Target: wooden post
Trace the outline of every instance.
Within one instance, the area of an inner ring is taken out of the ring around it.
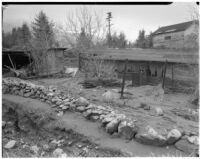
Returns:
[[[126,59],[125,63],[124,72],[122,80],[121,94],[121,98],[123,98],[124,89],[125,81],[126,73],[127,69],[128,59]]]
[[[134,73],[132,71],[132,88],[134,84]]]
[[[174,72],[173,63],[172,66],[172,87],[174,87]]]
[[[164,89],[165,83],[166,70],[167,66],[167,59],[164,66],[163,76],[162,85],[163,90]]]
[[[139,87],[141,84],[141,69],[140,71],[141,68],[139,64]]]

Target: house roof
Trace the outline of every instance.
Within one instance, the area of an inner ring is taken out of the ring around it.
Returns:
[[[94,50],[90,50],[84,53],[92,55],[95,59],[96,58],[100,57],[106,60],[124,61],[124,60],[128,59],[130,61],[147,62],[145,61],[152,62],[165,62],[167,59],[168,63],[173,63],[192,64],[198,64],[199,54],[198,56],[198,51],[178,51],[163,49],[146,49],[135,48],[131,49],[104,49]]]
[[[171,32],[176,32],[183,31],[190,27],[195,21],[187,21],[189,22],[180,23],[172,25],[166,26],[161,27],[156,30],[153,34],[154,35],[163,34]]]

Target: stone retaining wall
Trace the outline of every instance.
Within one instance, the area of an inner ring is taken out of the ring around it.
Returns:
[[[2,83],[2,89],[4,94],[12,94],[22,96],[28,98],[38,99],[49,104],[49,105],[55,109],[58,114],[58,116],[62,116],[66,111],[80,112],[86,119],[93,121],[100,122],[107,133],[130,140],[134,139],[139,142],[145,144],[157,146],[163,146],[175,144],[176,147],[184,152],[184,148],[179,145],[183,140],[188,142],[188,145],[191,144],[193,148],[191,149],[190,153],[197,152],[199,143],[198,136],[194,135],[187,136],[183,134],[177,129],[173,129],[165,134],[167,135],[160,134],[153,128],[150,126],[143,128],[139,127],[132,119],[127,117],[123,114],[118,113],[108,106],[97,105],[90,103],[86,98],[80,97],[76,99],[65,93],[60,91],[55,88],[51,87],[45,87],[40,85],[36,85],[28,81],[26,81],[16,78],[3,78]]]

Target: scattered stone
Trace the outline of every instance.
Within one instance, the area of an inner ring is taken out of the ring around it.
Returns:
[[[120,120],[119,119],[115,119],[113,120],[106,125],[106,132],[110,134],[115,133],[113,132],[117,132],[119,123],[120,123]]]
[[[63,114],[63,111],[61,111],[56,115],[61,116],[63,116],[64,112]]]
[[[180,131],[176,129],[172,129],[168,134],[167,136],[167,140],[168,144],[173,144],[181,138],[181,136],[182,136]]]
[[[89,105],[89,101],[86,99],[82,97],[80,97],[75,101],[77,102],[75,102],[77,106],[88,106]]]
[[[34,154],[38,154],[39,150],[39,147],[38,149],[37,145],[32,146],[30,148],[31,152],[36,153]]]
[[[199,144],[199,137],[197,136],[191,136],[189,137],[188,135],[187,139],[189,142],[193,144],[198,146]]]
[[[175,143],[175,147],[180,150],[188,154],[190,154],[195,153],[198,148],[199,147],[195,145],[190,143],[190,141],[189,143],[187,139],[182,139],[180,140],[179,141]]]
[[[155,110],[155,111],[158,116],[162,116],[163,115],[163,111],[160,107],[156,107]]]
[[[85,107],[83,106],[79,106],[75,109],[80,112],[81,112],[85,111]]]
[[[15,147],[16,143],[16,141],[14,140],[12,140],[8,142],[4,147],[4,148],[9,149],[11,149]]]
[[[54,149],[52,156],[55,157],[61,157],[63,153],[63,150],[59,148],[58,147],[55,151]]]
[[[90,120],[95,121],[97,121],[99,118],[100,117],[96,115],[92,115],[91,117],[90,115]]]

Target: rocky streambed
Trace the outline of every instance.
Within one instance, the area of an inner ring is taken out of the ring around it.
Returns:
[[[76,98],[76,99],[65,93],[60,91],[55,88],[51,87],[45,87],[40,85],[36,85],[30,82],[15,78],[4,78],[2,88],[4,93],[12,94],[22,96],[28,98],[38,99],[44,102],[49,104],[56,111],[58,116],[64,115],[66,111],[74,112],[78,112],[87,119],[93,121],[100,123],[102,128],[109,134],[113,136],[123,138],[126,140],[134,140],[140,143],[145,144],[156,146],[160,146],[175,145],[176,148],[190,155],[194,156],[198,156],[198,147],[199,143],[198,134],[194,133],[187,134],[183,131],[181,131],[175,128],[168,131],[164,133],[161,133],[156,130],[150,125],[143,127],[137,124],[136,120],[129,118],[125,115],[112,109],[111,107],[98,105],[91,103],[86,99],[82,97]]]

